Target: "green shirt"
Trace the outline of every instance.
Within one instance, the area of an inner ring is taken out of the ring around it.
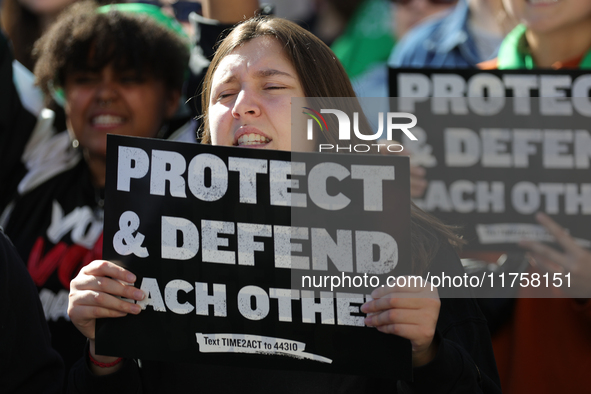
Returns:
[[[367,0],[360,4],[348,23],[344,33],[336,39],[331,48],[343,65],[350,79],[358,76],[377,64],[386,62],[395,44],[391,26],[391,11],[389,2],[382,0]]]
[[[498,62],[498,70],[509,69],[535,69],[536,67],[534,60],[531,54],[525,37],[526,27],[523,25],[519,25],[509,33],[503,41],[499,49]],[[591,50],[585,54],[579,66],[580,69],[591,69]]]

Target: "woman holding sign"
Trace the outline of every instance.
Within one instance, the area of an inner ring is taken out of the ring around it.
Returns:
[[[144,298],[143,292],[131,285],[136,279],[134,274],[110,262],[96,261],[84,268],[71,284],[69,314],[73,322],[89,340],[88,351],[71,376],[72,392],[87,392],[98,387],[107,391],[180,392],[197,389],[206,392],[232,392],[246,389],[258,392],[374,392],[378,390],[397,392],[464,392],[499,393],[500,388],[485,322],[473,299],[440,299],[437,289],[408,287],[376,289],[372,295],[374,300],[362,305],[362,311],[369,314],[365,322],[367,326],[375,327],[386,335],[394,334],[408,339],[412,346],[413,382],[358,377],[317,373],[192,365],[130,360],[95,354],[95,318],[112,318],[141,313],[140,305],[123,301],[118,296],[140,301]],[[329,49],[321,41],[293,23],[281,19],[255,18],[238,25],[220,45],[208,71],[204,85],[203,101],[205,114],[203,142],[219,145],[278,150],[292,150],[291,122],[291,97],[355,97],[345,71]],[[452,231],[414,206],[412,212],[412,261],[415,273],[426,273],[427,269],[434,271],[434,262],[443,262],[458,275],[462,275],[462,268],[453,247],[462,243]],[[321,141],[331,138],[323,135]]]
[[[535,260],[534,270],[542,274],[549,273],[572,274],[573,282],[559,297],[570,296],[578,299],[556,298],[556,294],[549,294],[546,289],[521,289],[515,304],[512,319],[502,327],[494,337],[493,342],[504,389],[509,393],[553,393],[558,391],[579,392],[588,390],[588,372],[591,365],[591,309],[589,280],[591,269],[591,252],[576,243],[568,233],[545,214],[539,213],[536,218],[559,242],[564,251],[560,252],[537,242],[525,241],[521,245],[531,252]],[[540,1],[504,0],[506,11],[520,23],[504,40],[499,51],[498,58],[481,64],[482,68],[503,70],[547,68],[558,69],[591,69],[591,2],[584,0]]]

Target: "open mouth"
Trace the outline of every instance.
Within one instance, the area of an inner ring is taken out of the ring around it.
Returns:
[[[96,127],[106,128],[111,127],[115,127],[123,124],[124,120],[121,116],[110,115],[102,114],[104,115],[99,115],[91,118],[91,124]]]
[[[268,138],[259,134],[253,133],[249,133],[251,134],[244,134],[239,137],[237,141],[237,146],[263,145],[269,143],[271,140]]]

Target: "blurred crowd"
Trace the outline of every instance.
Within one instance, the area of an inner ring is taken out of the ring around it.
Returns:
[[[447,69],[591,69],[591,0],[276,0],[267,4],[253,0],[144,0],[137,5],[100,0],[90,6],[71,0],[0,0],[0,185],[0,295],[0,335],[0,356],[6,362],[0,374],[0,392],[65,392],[68,372],[86,349],[87,340],[70,321],[67,311],[70,282],[86,264],[101,258],[106,143],[94,137],[85,123],[107,129],[129,122],[128,135],[163,138],[198,143],[202,111],[200,89],[217,41],[210,31],[221,30],[253,15],[273,15],[291,20],[316,35],[330,47],[345,69],[358,97],[389,97],[388,68]],[[533,242],[522,244],[538,262],[538,266],[564,265],[582,278],[577,298],[547,299],[520,298],[510,303],[486,304],[492,339],[503,391],[509,393],[591,392],[585,372],[591,368],[591,281],[591,252],[575,244],[559,225],[541,213],[538,221],[560,240],[563,250],[557,251]],[[138,25],[115,16],[103,19],[88,16],[83,7],[97,8],[106,15],[113,9],[143,17]],[[413,197],[420,197],[428,180],[425,169],[414,168]],[[490,265],[505,257],[476,256]],[[112,110],[115,100],[126,100],[125,110]],[[9,295],[9,289],[19,289],[24,295]],[[29,296],[37,289],[39,297]]]

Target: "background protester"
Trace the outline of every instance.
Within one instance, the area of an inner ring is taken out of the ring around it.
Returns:
[[[61,392],[63,380],[63,364],[59,355],[51,346],[50,336],[35,286],[32,282],[22,261],[10,241],[0,228],[0,360],[0,385],[3,393],[35,393],[52,394]]]
[[[353,84],[358,80],[363,80],[376,67],[383,66],[395,44],[392,5],[388,0],[370,0],[342,1],[334,0],[330,2],[335,11],[341,14],[343,19],[346,23],[342,32],[330,46],[341,62]]]
[[[15,83],[23,104],[33,115],[38,116],[44,102],[39,90],[34,85],[34,77],[32,73],[35,63],[35,57],[33,53],[34,44],[49,28],[56,20],[59,14],[77,0],[49,0],[45,1],[27,0],[3,0],[0,5],[0,25],[11,42],[15,59],[13,66]],[[63,111],[58,102],[51,102],[51,97],[47,97],[44,105],[49,105],[57,113],[58,119],[63,124]],[[105,4],[116,2],[111,0],[99,0],[98,3]]]
[[[210,62],[213,57],[215,44],[224,33],[230,31],[233,25],[246,18],[260,13],[264,15],[271,12],[271,7],[259,8],[259,0],[201,0],[203,15],[193,14],[191,20],[194,43],[189,64],[191,72],[186,85],[186,92],[189,99],[187,104],[193,116],[200,122],[202,113],[200,95],[202,82]]]
[[[502,6],[502,0],[459,0],[453,11],[449,14],[429,21],[413,29],[399,44],[393,53],[388,62],[391,67],[434,68],[467,68],[476,67],[478,63],[488,60],[496,56],[498,49],[503,38],[514,25]]]
[[[568,286],[564,286],[555,293],[549,293],[549,289],[538,289],[528,288],[521,291],[515,304],[512,319],[492,338],[505,393],[552,393],[561,388],[575,392],[585,391],[588,386],[586,373],[591,365],[591,339],[589,335],[591,327],[591,251],[582,247],[569,235],[567,231],[542,212],[535,217],[557,241],[562,251],[537,242],[525,240],[519,244],[531,254],[532,260],[531,272],[548,273],[553,277],[554,273],[570,274],[571,280]],[[556,298],[565,296],[574,298]]]
[[[176,33],[174,21],[154,6],[126,4],[97,10],[96,3],[78,2],[61,15],[35,47],[40,56],[35,69],[39,84],[47,94],[63,89],[68,132],[53,131],[54,113],[49,110],[43,110],[33,130],[15,140],[11,128],[0,129],[0,156],[7,168],[15,168],[22,159],[28,171],[21,180],[19,172],[8,172],[8,185],[18,185],[15,197],[3,213],[1,224],[14,243],[37,286],[52,335],[53,346],[59,351],[68,367],[78,358],[86,339],[71,325],[66,312],[70,281],[81,267],[102,255],[103,202],[106,154],[106,133],[153,137],[171,133],[169,121],[177,108],[189,56],[188,43]]]
[[[393,0],[391,1],[397,5],[396,9],[395,20],[395,30],[396,36],[400,39],[404,37],[411,29],[419,24],[450,10],[450,7],[456,4],[457,0]]]
[[[342,36],[335,41],[332,46],[340,60],[343,61],[358,97],[388,97],[387,59],[395,49],[395,42],[400,40],[414,27],[440,15],[447,13],[458,0],[392,0],[393,5],[388,12],[384,1],[361,1],[350,19]]]
[[[13,83],[13,70],[12,66],[13,60],[9,42],[0,30],[0,87],[2,91],[0,98],[0,133],[2,143],[0,159],[0,167],[11,170],[0,171],[0,212],[9,203],[20,179],[24,176],[27,170],[23,163],[12,155],[8,147],[15,148],[24,147],[31,133],[35,126],[36,118],[23,106],[18,93]]]
[[[178,1],[170,0],[146,0],[142,3],[148,4],[152,4],[160,7],[165,14],[175,18],[181,25],[187,34],[191,37],[194,33],[191,22],[190,24],[190,13],[202,14],[202,9],[201,2],[197,0],[176,0]]]
[[[17,60],[29,70],[33,70],[34,66],[34,62],[32,54],[34,44],[56,19],[60,12],[77,0],[50,0],[46,1],[24,0],[3,0],[0,15],[0,19],[1,25],[11,41],[13,46],[14,55]]]
[[[591,68],[591,56],[589,52],[591,47],[591,4],[584,0],[541,1],[535,2],[524,0],[503,0],[507,11],[519,24],[503,41],[497,58],[489,62],[482,64],[482,68],[517,69],[549,68],[560,69],[577,68],[586,69]]]
[[[578,392],[588,386],[587,375],[591,362],[591,304],[588,291],[590,284],[577,281],[577,289],[587,293],[576,295],[578,299],[560,298],[526,298],[541,296],[538,292],[529,289],[520,291],[511,320],[492,338],[505,393],[552,393],[560,390]],[[519,69],[551,68],[558,69],[591,69],[591,3],[584,0],[574,0],[530,2],[525,0],[505,0],[504,3],[508,13],[520,23],[503,41],[497,59],[482,64],[482,68]],[[544,215],[539,215],[538,219],[559,241],[565,252],[552,251],[534,243],[523,243],[524,247],[534,252],[536,264],[532,269],[542,271],[559,269],[585,278],[590,264],[587,251],[575,245],[561,229]],[[542,259],[540,252],[546,254]],[[553,294],[541,294],[549,297]]]
[[[89,340],[89,348],[73,371],[69,389],[76,394],[98,389],[110,392],[182,392],[199,387],[202,391],[231,392],[245,389],[261,392],[329,392],[374,392],[378,390],[425,393],[441,391],[499,393],[500,388],[491,351],[486,323],[473,299],[442,299],[429,289],[407,288],[400,289],[382,288],[373,293],[375,298],[361,308],[370,315],[365,322],[386,334],[396,334],[411,340],[414,382],[307,372],[268,370],[133,360],[99,355],[95,353],[95,318],[115,318],[140,313],[140,305],[119,300],[117,295],[139,301],[144,298],[143,292],[129,284],[137,280],[134,274],[110,262],[96,261],[83,268],[72,282],[69,309],[71,320]],[[330,50],[318,39],[296,25],[281,19],[255,18],[238,25],[221,43],[211,64],[204,83],[203,104],[205,116],[203,142],[227,146],[244,145],[237,138],[236,131],[239,126],[250,125],[255,132],[266,137],[265,141],[255,145],[249,144],[251,148],[289,150],[291,146],[291,97],[356,97],[345,72]],[[463,270],[452,246],[461,244],[461,240],[447,227],[414,206],[412,210],[412,263],[416,273],[440,269],[439,263],[447,262],[446,268],[461,276]],[[336,77],[328,80],[315,71],[319,68]],[[417,298],[403,298],[405,292],[416,292]],[[277,70],[274,74],[261,72],[268,69]],[[318,142],[330,139],[324,133]]]
[[[515,24],[505,11],[501,0],[459,0],[452,12],[446,15],[432,19],[412,29],[394,50],[388,62],[390,67],[399,68],[476,68],[479,63],[495,57],[502,40]],[[473,270],[487,269],[487,264],[499,261],[510,261],[505,267],[523,264],[524,255],[519,253],[509,255],[498,252],[463,252],[464,263],[469,265]],[[508,311],[512,309],[512,299],[480,299],[479,303],[489,322],[489,327],[492,333],[506,320]],[[428,182],[426,177],[422,182]]]
[[[13,130],[19,130],[19,136],[27,137],[34,126],[34,122],[44,108],[50,108],[55,114],[54,125],[59,130],[66,130],[62,98],[54,95],[45,96],[35,83],[35,78],[32,72],[35,64],[35,57],[33,53],[34,44],[49,28],[55,21],[61,12],[77,0],[2,0],[0,4],[0,27],[9,38],[15,58],[12,64],[12,76],[14,85],[19,96],[23,111],[18,114],[19,120],[14,123]],[[14,185],[8,185],[4,190],[0,190],[0,212],[12,197],[9,193],[14,190]],[[13,169],[22,176],[26,170],[19,163],[19,168]],[[97,0],[102,4],[112,3],[112,0]],[[8,174],[10,180],[15,180],[20,177]]]

